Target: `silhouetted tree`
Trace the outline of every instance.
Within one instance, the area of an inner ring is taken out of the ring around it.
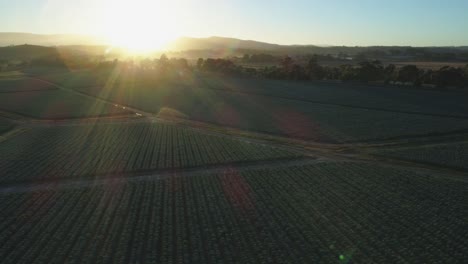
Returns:
[[[380,61],[376,60],[374,61],[364,61],[359,63],[359,67],[355,69],[356,73],[356,76],[357,80],[364,82],[381,80],[383,77],[383,67]]]
[[[204,62],[203,58],[199,58],[197,61],[197,68],[200,69],[202,68]]]
[[[181,58],[177,59],[174,58],[169,61],[171,66],[171,67],[175,68],[179,70],[185,70],[189,68],[188,62],[185,58]]]
[[[464,74],[462,69],[448,66],[445,66],[441,68],[436,72],[436,85],[439,87],[453,86],[458,87],[462,87],[464,84]]]
[[[356,72],[355,68],[351,65],[347,64],[343,65],[340,65],[339,69],[338,69],[340,73],[338,79],[345,81],[357,80],[356,79]]]
[[[420,72],[416,65],[405,65],[399,69],[398,74],[397,80],[401,82],[407,83],[410,82],[414,84],[417,84],[417,82],[420,77]]]
[[[311,58],[308,62],[306,69],[308,73],[309,78],[312,80],[320,80],[324,78],[325,76],[325,70],[318,64],[316,59],[315,58]]]
[[[308,78],[306,73],[303,67],[297,64],[293,64],[291,68],[291,70],[288,75],[288,79],[297,80],[307,80]]]
[[[387,84],[394,80],[396,77],[396,66],[394,64],[390,64],[386,66],[383,71],[384,78],[384,82]]]
[[[162,54],[160,57],[159,61],[159,65],[164,68],[168,66],[169,64],[169,60],[166,54]]]
[[[249,57],[248,62],[258,63],[273,62],[277,62],[281,60],[281,59],[272,55],[268,54],[254,54]]]
[[[464,74],[464,86],[467,87],[468,87],[468,63],[464,68],[463,70]]]
[[[435,73],[432,69],[428,69],[424,71],[423,72],[420,78],[422,83],[425,84],[435,84],[436,80],[435,79]]]
[[[286,57],[282,59],[280,63],[283,68],[283,70],[287,71],[291,70],[291,68],[294,62],[292,58],[288,56],[286,56]]]

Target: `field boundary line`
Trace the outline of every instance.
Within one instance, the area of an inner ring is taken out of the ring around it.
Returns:
[[[55,87],[56,88],[40,89],[23,90],[19,91],[1,91],[0,89],[0,94],[8,94],[12,93],[13,94],[18,93],[22,93],[35,92],[48,91],[59,90],[59,88]]]
[[[24,133],[28,132],[30,129],[22,127],[13,127],[13,128],[0,134],[0,144],[21,134]]]
[[[332,160],[321,158],[299,157],[297,158],[288,158],[257,161],[237,162],[232,163],[218,164],[188,168],[176,169],[156,170],[152,172],[134,172],[112,173],[96,175],[91,175],[82,179],[66,179],[68,178],[49,180],[38,180],[33,182],[29,181],[13,183],[9,183],[0,185],[0,195],[29,192],[42,191],[47,191],[63,189],[67,189],[86,188],[105,185],[122,184],[133,182],[163,180],[175,177],[185,177],[200,176],[219,173],[252,170],[266,168],[264,169],[284,168],[317,163],[331,162]],[[93,177],[107,177],[108,178],[90,178]]]
[[[374,164],[381,166],[397,168],[401,168],[407,170],[418,172],[428,173],[428,177],[434,177],[457,181],[465,183],[468,183],[468,170],[456,168],[448,166],[441,166],[438,164],[419,162],[418,161],[401,159],[392,157],[365,152],[356,152],[358,153],[344,155],[341,157],[345,160],[352,162],[361,162],[365,163]]]
[[[381,159],[387,160],[391,162],[402,162],[415,165],[416,164],[420,165],[421,167],[426,166],[428,166],[428,168],[432,168],[442,170],[449,170],[468,174],[468,169],[466,168],[460,167],[441,164],[429,161],[419,160],[415,160],[408,158],[392,156],[388,156],[384,154],[374,153],[369,153],[368,155]],[[468,178],[466,180],[468,183]],[[417,168],[416,165],[415,168]]]
[[[285,100],[296,101],[304,102],[312,104],[326,105],[344,107],[349,108],[353,108],[365,110],[369,110],[386,112],[406,114],[419,115],[437,117],[447,118],[464,119],[468,119],[468,115],[457,115],[441,114],[422,112],[415,111],[411,111],[393,110],[385,108],[371,107],[360,106],[348,104],[343,104],[337,103],[327,102],[316,100],[311,100],[291,97],[275,95],[250,92],[242,91],[238,91],[230,89],[210,88],[200,88],[203,89],[207,89],[232,93],[236,93],[243,94],[258,96],[277,98]]]
[[[47,83],[52,85],[60,89],[67,91],[96,100],[102,102],[113,105],[114,106],[118,108],[121,108],[130,112],[133,112],[134,114],[148,116],[153,116],[153,113],[149,113],[144,111],[127,105],[123,105],[119,103],[109,100],[104,99],[100,97],[91,95],[87,93],[81,92],[71,88],[66,88],[63,86],[59,84],[45,80],[36,76],[32,75],[28,75],[28,77],[33,79]]]

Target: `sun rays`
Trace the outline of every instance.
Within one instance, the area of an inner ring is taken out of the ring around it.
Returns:
[[[104,30],[103,35],[108,38],[111,44],[117,46],[122,47],[133,53],[144,53],[159,49],[164,49],[167,44],[179,36],[179,34],[174,16],[178,9],[177,5],[168,1],[135,0],[130,2],[124,1],[115,1],[109,2],[104,15]]]

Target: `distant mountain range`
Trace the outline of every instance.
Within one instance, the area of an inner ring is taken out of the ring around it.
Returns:
[[[285,45],[281,45],[262,42],[250,40],[244,40],[232,38],[219,37],[197,38],[186,37],[182,37],[167,45],[172,50],[190,50],[219,49],[241,49],[264,50],[268,51],[271,50],[277,50],[286,47]]]
[[[232,38],[218,37],[199,38],[185,37],[181,37],[172,42],[167,45],[167,49],[174,51],[193,50],[207,50],[230,49],[264,50],[271,51],[282,49],[286,47],[318,47],[313,45],[300,46],[296,45],[281,45],[249,40],[244,40]],[[87,45],[110,45],[104,39],[96,37],[85,35],[59,34],[53,35],[46,35],[27,33],[0,33],[0,46],[22,45],[26,44],[30,45],[49,46]]]
[[[0,46],[21,45],[27,44],[31,45],[50,46],[78,45],[104,45],[106,44],[104,40],[96,37],[85,35],[61,34],[48,35],[27,33],[22,33],[0,32]]]
[[[372,57],[379,57],[378,53],[394,54],[409,54],[414,56],[418,56],[426,52],[443,53],[468,53],[468,46],[462,47],[438,47],[412,48],[411,52],[407,52],[411,47],[382,46],[366,47],[329,46],[307,45],[282,45],[250,40],[244,40],[232,38],[220,37],[197,38],[187,37],[182,37],[167,45],[166,50],[170,52],[183,52],[180,56],[195,57],[214,57],[237,56],[245,54],[266,53],[274,55],[327,54],[337,54],[341,53],[351,55],[355,55],[359,53],[366,52],[377,53],[377,55]],[[0,58],[7,58],[14,54],[14,56],[29,57],[34,54],[40,54],[50,52],[50,49],[43,49],[46,47],[57,46],[59,50],[71,51],[90,54],[103,54],[110,45],[106,41],[101,38],[84,35],[59,34],[55,35],[45,35],[26,33],[0,33],[0,47],[5,47],[0,49]],[[13,50],[10,46],[17,46]],[[118,48],[113,50],[118,53]]]

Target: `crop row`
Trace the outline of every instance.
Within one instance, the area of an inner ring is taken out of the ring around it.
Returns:
[[[406,160],[419,162],[462,169],[468,169],[468,143],[451,143],[449,144],[445,144],[426,146],[384,150],[377,151],[376,154]]]
[[[0,170],[2,174],[0,182],[7,182],[75,177],[124,172],[142,172],[163,169],[183,168],[237,162],[297,157],[299,155],[292,152],[218,136],[204,134],[191,129],[183,128],[172,125],[140,123],[135,124],[118,124],[74,126],[37,129],[29,133],[20,135],[0,144]]]
[[[0,224],[0,257],[4,263],[34,263],[41,262],[72,263],[84,262],[131,263],[335,263],[344,262],[369,263],[463,263],[466,259],[468,233],[466,229],[466,186],[421,174],[370,165],[347,163],[324,163],[298,167],[293,167],[276,170],[265,169],[242,172],[231,170],[215,175],[202,175],[194,177],[175,177],[164,180],[110,184],[92,188],[19,194],[0,195],[0,209],[2,220]]]

